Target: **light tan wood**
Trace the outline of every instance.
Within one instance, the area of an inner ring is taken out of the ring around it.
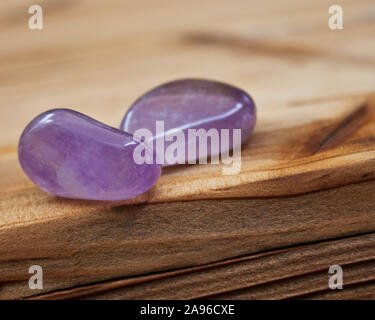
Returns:
[[[344,30],[330,30],[327,26],[329,1],[310,1],[288,0],[278,7],[274,1],[199,1],[85,1],[43,2],[45,30],[32,32],[27,26],[29,2],[5,0],[1,3],[0,36],[0,128],[0,298],[20,298],[35,295],[27,286],[27,268],[34,263],[45,267],[45,288],[40,294],[107,280],[200,265],[297,244],[371,232],[375,231],[374,207],[375,149],[375,70],[372,1],[344,1]],[[239,86],[252,95],[258,107],[258,120],[254,135],[243,145],[241,174],[234,176],[222,176],[222,165],[177,166],[166,169],[155,187],[143,195],[127,201],[114,203],[66,200],[47,195],[35,187],[22,171],[17,160],[17,142],[23,128],[33,117],[50,108],[69,107],[116,127],[126,110],[137,97],[152,87],[166,81],[183,77],[213,78]]]

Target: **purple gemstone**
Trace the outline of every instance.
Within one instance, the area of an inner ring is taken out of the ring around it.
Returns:
[[[229,129],[229,144],[221,145],[222,135],[219,135],[219,149],[211,149],[211,142],[207,138],[207,156],[211,158],[215,154],[227,151],[235,147],[236,143],[233,139],[233,129],[241,129],[239,145],[247,140],[253,131],[256,120],[256,109],[253,101],[249,95],[241,89],[215,81],[196,79],[184,79],[170,82],[157,87],[140,97],[131,107],[124,117],[120,128],[124,131],[134,134],[137,138],[141,138],[135,131],[142,128],[151,131],[152,139],[143,138],[157,153],[159,158],[165,158],[160,162],[164,165],[174,164],[172,158],[168,159],[167,148],[172,144],[178,143],[177,139],[170,141],[164,141],[163,156],[155,143],[159,139],[163,139],[167,135],[173,135],[176,130],[184,132],[184,141],[178,140],[184,144],[184,153],[181,160],[174,154],[175,163],[193,163],[199,156],[199,139],[195,145],[197,151],[193,153],[189,152],[188,148],[192,141],[188,139],[188,129],[203,129],[207,132],[211,129],[215,129],[220,133],[222,129]],[[164,121],[164,137],[156,133],[156,121]]]
[[[62,197],[95,200],[124,200],[143,193],[155,184],[161,174],[161,166],[154,164],[136,164],[133,158],[133,150],[141,144],[134,140],[132,135],[108,126],[75,111],[63,109],[56,109],[44,113],[35,118],[25,129],[19,141],[18,153],[21,166],[32,181],[41,189],[47,192]]]

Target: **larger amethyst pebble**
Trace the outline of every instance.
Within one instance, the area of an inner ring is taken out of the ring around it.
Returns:
[[[256,110],[255,105],[251,97],[241,89],[216,81],[197,79],[183,79],[161,85],[144,94],[133,104],[126,114],[120,127],[124,131],[134,134],[140,129],[146,129],[152,132],[152,139],[145,141],[156,150],[159,159],[165,158],[163,165],[175,164],[169,161],[166,150],[174,141],[164,141],[164,151],[157,148],[155,141],[165,137],[156,134],[156,121],[163,121],[165,134],[172,134],[177,130],[184,132],[185,139],[182,143],[185,149],[183,159],[176,159],[181,163],[195,161],[198,153],[192,154],[188,152],[189,141],[188,140],[188,129],[205,130],[216,129],[219,133],[223,129],[229,129],[230,135],[229,143],[226,148],[220,147],[215,154],[226,152],[236,146],[232,135],[233,129],[241,129],[241,140],[239,145],[247,140],[253,131],[256,120]],[[210,145],[208,140],[207,157],[213,156]]]
[[[136,164],[133,158],[133,151],[140,142],[135,141],[131,135],[117,129],[112,128],[75,111],[64,109],[56,109],[44,113],[35,118],[25,129],[20,139],[18,153],[21,166],[29,177],[38,187],[47,192],[62,197],[95,200],[124,200],[143,193],[154,185],[161,173],[161,165],[153,164]]]

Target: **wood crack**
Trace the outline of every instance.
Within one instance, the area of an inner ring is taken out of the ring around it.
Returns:
[[[356,109],[350,114],[340,121],[336,127],[331,131],[325,137],[317,147],[313,150],[312,155],[314,155],[325,150],[332,148],[338,145],[343,142],[346,138],[352,134],[362,126],[368,122],[369,108],[367,104],[363,104]]]

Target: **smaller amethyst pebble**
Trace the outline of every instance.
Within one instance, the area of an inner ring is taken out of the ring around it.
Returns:
[[[163,84],[147,92],[134,103],[125,115],[120,128],[138,138],[137,130],[146,129],[151,132],[153,138],[144,140],[157,151],[158,159],[164,159],[163,166],[174,164],[172,158],[168,158],[167,149],[176,142],[169,139],[165,141],[163,151],[156,147],[156,140],[165,138],[169,134],[179,131],[183,133],[185,138],[180,144],[185,151],[181,154],[182,159],[177,158],[177,163],[194,163],[197,159],[199,144],[192,144],[188,137],[188,130],[203,130],[207,131],[214,129],[218,132],[229,129],[229,143],[222,147],[221,136],[219,143],[220,147],[212,152],[217,154],[228,151],[246,141],[253,131],[256,120],[256,109],[252,98],[244,91],[236,87],[216,81],[200,79],[182,79]],[[164,125],[165,136],[156,133],[156,121],[162,121]],[[237,144],[232,138],[234,129],[241,129],[241,141]],[[210,141],[208,141],[207,156],[211,157],[216,154],[211,154]],[[189,146],[196,145],[197,151],[193,153],[189,153]]]
[[[95,200],[123,200],[134,197],[143,193],[155,184],[161,173],[161,165],[153,164],[136,164],[133,158],[133,150],[141,143],[134,140],[132,135],[108,126],[75,111],[64,109],[55,109],[44,113],[35,118],[25,129],[19,141],[18,154],[21,166],[30,179],[41,189],[54,195],[69,198]]]

